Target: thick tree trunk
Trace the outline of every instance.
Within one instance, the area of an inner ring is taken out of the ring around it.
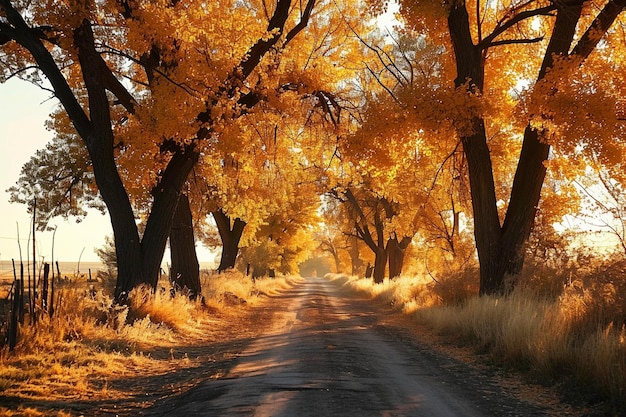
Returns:
[[[487,143],[484,122],[479,116],[474,116],[474,130],[469,134],[461,132],[461,139],[467,160],[474,217],[475,238],[480,267],[480,294],[496,294],[508,291],[504,275],[519,273],[523,264],[524,246],[532,230],[546,170],[544,164],[549,152],[549,145],[541,141],[540,133],[528,126],[525,131],[524,140],[514,181],[508,210],[502,228],[498,216],[492,166]],[[484,76],[484,66],[481,49],[473,44],[465,3],[461,2],[451,9],[448,19],[448,24],[456,58],[457,70],[456,86],[466,88],[469,94],[483,90]],[[542,79],[552,64],[555,55],[566,55],[569,50],[580,14],[582,2],[576,4],[560,4],[557,9],[557,16],[552,34],[538,78]]]
[[[74,33],[74,40],[78,48],[78,56],[83,72],[83,76],[88,95],[91,120],[84,120],[77,110],[72,109],[72,97],[60,97],[62,102],[85,143],[91,158],[95,179],[110,216],[118,260],[118,278],[114,296],[116,300],[124,302],[131,289],[143,283],[149,282],[149,277],[143,267],[143,251],[130,200],[118,172],[113,152],[114,139],[111,124],[109,99],[106,92],[105,77],[100,61],[101,57],[95,49],[93,32],[89,21],[85,21]],[[63,89],[55,84],[55,91]]]
[[[152,193],[154,197],[151,211],[147,221],[141,244],[143,253],[143,269],[149,284],[152,288],[156,288],[163,256],[172,225],[181,190],[199,157],[194,145],[190,145],[184,149],[176,148],[172,157],[159,182]]]
[[[358,237],[354,237],[354,243],[350,247],[349,253],[351,260],[351,274],[355,276],[360,276],[365,272],[364,263],[360,256],[359,245],[359,241]]]
[[[384,281],[388,254],[386,248],[379,248],[375,252],[375,260],[373,272],[373,279],[375,283],[381,283]]]
[[[474,232],[480,267],[480,285],[481,293],[497,292],[503,280],[503,272],[498,262],[500,246],[501,229],[496,202],[495,185],[489,149],[483,119],[474,115],[472,124],[474,129],[471,133],[461,132],[461,140],[467,161],[474,218]],[[448,19],[448,24],[455,54],[457,69],[457,77],[454,82],[457,88],[465,87],[469,94],[482,91],[484,80],[484,64],[481,54],[481,50],[473,44],[465,2],[461,2],[451,9]]]
[[[116,168],[113,163],[102,163],[101,159],[92,157],[95,179],[109,214],[113,231],[117,262],[117,270],[118,276],[114,293],[114,298],[119,302],[124,302],[130,290],[143,283],[148,283],[149,281],[143,270],[143,254],[140,238],[131,205]]]
[[[403,237],[399,242],[395,236],[389,239],[387,246],[389,270],[389,275],[390,279],[400,276],[402,272],[405,257],[405,253],[406,249],[412,240],[412,238],[407,236]]]
[[[532,231],[546,173],[545,161],[548,159],[550,147],[541,137],[543,133],[528,125],[525,130],[523,143],[514,180],[509,204],[502,230],[502,236],[500,262],[504,264],[503,268],[505,273],[514,276],[520,273],[523,265],[525,250],[525,245]],[[563,5],[558,9],[557,16],[550,41],[545,54],[543,63],[538,75],[538,83],[542,80],[550,67],[552,67],[555,56],[563,56],[568,54],[582,10],[582,1],[578,4]]]
[[[239,251],[239,243],[246,225],[246,222],[238,218],[233,221],[231,227],[231,218],[228,216],[220,209],[211,213],[215,220],[222,243],[222,252],[220,262],[217,270],[221,272],[234,267]]]
[[[187,292],[191,299],[195,299],[201,292],[201,287],[199,269],[199,263],[196,254],[193,227],[193,221],[188,198],[185,194],[181,194],[175,212],[173,224],[170,232],[171,270],[171,274],[170,279],[176,291],[182,290],[183,292]]]

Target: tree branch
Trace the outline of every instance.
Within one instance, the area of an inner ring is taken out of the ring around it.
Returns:
[[[26,23],[22,17],[13,7],[10,0],[0,0],[0,7],[4,12],[9,25],[0,22],[0,35],[7,36],[14,40],[30,52],[40,69],[48,79],[54,89],[56,97],[58,98],[65,109],[77,130],[84,140],[89,140],[92,132],[92,124],[54,60],[51,54],[43,44],[41,40],[31,29]]]
[[[573,49],[571,55],[575,55],[586,59],[591,53],[616,19],[619,14],[623,11],[626,6],[626,0],[610,0],[594,20]]]
[[[315,4],[315,0],[308,0],[307,4],[303,13],[301,17],[300,22],[289,31],[285,39],[283,46],[287,45],[293,38],[307,26],[313,9]]]
[[[495,39],[511,27],[526,19],[541,15],[548,15],[553,11],[557,9],[557,5],[553,3],[551,5],[536,9],[524,11],[517,14],[494,29],[493,32],[476,45],[481,51],[495,45],[494,44]],[[529,2],[524,5],[531,3]]]
[[[544,38],[543,36],[539,37],[530,39],[513,39],[505,40],[493,41],[490,45],[490,47],[513,44],[529,44],[541,42]]]

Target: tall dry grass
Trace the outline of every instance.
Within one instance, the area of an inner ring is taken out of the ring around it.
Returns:
[[[0,349],[0,394],[20,398],[52,401],[56,399],[70,400],[75,399],[122,398],[129,394],[123,390],[111,388],[107,381],[140,376],[166,374],[176,368],[193,366],[191,359],[166,353],[182,346],[194,346],[226,341],[228,337],[236,337],[232,332],[232,323],[245,312],[245,306],[260,302],[264,296],[289,286],[292,278],[259,279],[254,281],[238,272],[228,272],[223,274],[203,274],[203,296],[194,302],[181,294],[171,294],[165,282],[161,282],[160,290],[155,292],[145,288],[138,288],[130,293],[128,306],[113,306],[110,288],[94,288],[92,283],[77,279],[70,285],[57,285],[56,314],[51,318],[41,313],[36,326],[28,325],[29,317],[19,331],[19,341],[14,352],[9,352],[7,347]],[[33,408],[9,409],[0,405],[0,415],[51,415],[49,411],[40,412]],[[224,294],[234,294],[240,302],[233,305]],[[213,332],[216,327],[226,330]]]
[[[535,268],[508,297],[477,297],[475,285],[468,285],[470,272],[448,277],[447,281],[437,283],[422,277],[402,277],[375,285],[372,280],[337,275],[328,276],[354,291],[367,294],[391,304],[442,334],[448,335],[463,345],[471,344],[478,351],[492,354],[494,360],[521,369],[534,378],[545,383],[572,384],[581,388],[580,392],[595,400],[605,401],[615,410],[623,410],[626,405],[626,279],[621,264],[614,264],[609,267],[594,269],[570,282],[571,276],[542,276]],[[475,274],[472,280],[477,282],[478,278]],[[557,287],[559,291],[546,291]]]

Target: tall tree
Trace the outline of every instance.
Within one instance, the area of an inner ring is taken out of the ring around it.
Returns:
[[[460,139],[467,162],[473,209],[475,238],[480,265],[480,291],[484,294],[501,293],[507,290],[506,276],[519,273],[524,257],[524,246],[531,232],[546,173],[545,165],[550,151],[550,131],[528,120],[524,129],[522,146],[504,217],[502,222],[498,208],[498,190],[496,185],[488,131],[492,126],[480,101],[491,93],[488,83],[500,88],[506,77],[506,54],[520,47],[530,48],[531,52],[525,66],[520,66],[528,75],[536,56],[544,56],[539,66],[535,84],[545,95],[554,96],[558,91],[554,79],[571,77],[572,69],[579,68],[592,52],[623,9],[625,1],[608,1],[592,21],[582,15],[583,9],[590,12],[591,3],[583,1],[563,2],[504,2],[489,3],[458,1],[438,4],[427,2],[401,2],[401,13],[410,27],[417,30],[416,35],[432,33],[444,23],[449,40],[456,74],[454,84],[457,90],[455,111],[462,110],[466,112],[455,120],[455,130]],[[548,32],[549,41],[544,42],[542,30]],[[545,109],[536,115],[546,119]],[[576,42],[577,33],[582,33]]]
[[[252,85],[245,84],[271,49],[279,53],[308,25],[315,2],[311,0],[301,7],[293,5],[300,15],[293,17],[291,0],[279,0],[271,12],[266,8],[260,8],[263,19],[259,19],[255,8],[239,8],[251,25],[230,24],[230,20],[241,18],[241,13],[230,13],[230,6],[220,5],[222,13],[212,13],[203,2],[176,2],[160,9],[147,2],[54,3],[48,4],[1,0],[0,7],[3,18],[0,22],[0,39],[4,59],[3,74],[7,75],[28,72],[29,68],[37,68],[32,76],[45,76],[88,151],[97,185],[111,217],[118,260],[118,280],[115,297],[121,301],[131,289],[144,282],[155,288],[161,259],[173,220],[181,189],[204,147],[220,136],[218,127],[257,104],[263,97],[258,93],[261,77]],[[154,171],[150,209],[143,236],[139,235],[131,202],[117,165],[117,152],[140,155],[152,149],[161,154],[162,166]],[[203,78],[188,81],[191,68],[179,66],[169,71],[167,65],[175,60],[172,54],[205,69]],[[231,35],[239,37],[238,42],[215,43],[207,50],[205,42],[224,39],[223,34],[240,27],[248,27],[250,31]],[[137,81],[132,92],[115,75],[119,73]],[[171,114],[177,114],[174,126],[163,123]],[[152,89],[142,89],[141,70]],[[188,23],[178,25],[179,18]],[[115,45],[126,45],[123,50]],[[212,18],[208,26],[206,17]]]
[[[182,291],[187,293],[191,299],[195,299],[201,293],[201,289],[199,263],[196,255],[192,213],[190,206],[189,200],[186,194],[181,194],[175,212],[172,226],[169,237],[171,256],[171,264],[170,279],[175,291]]]

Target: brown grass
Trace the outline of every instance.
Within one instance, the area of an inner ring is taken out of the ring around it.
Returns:
[[[113,301],[106,290],[90,288],[85,281],[58,288],[61,301],[53,319],[41,314],[36,327],[27,323],[21,327],[17,348],[12,353],[5,347],[0,350],[0,399],[0,415],[16,416],[69,415],[52,407],[17,406],[23,401],[54,402],[117,400],[128,398],[147,389],[138,382],[134,384],[125,381],[139,381],[146,377],[172,374],[176,370],[196,368],[209,361],[200,346],[209,346],[207,352],[216,355],[222,354],[211,345],[250,336],[248,305],[258,303],[264,295],[289,286],[290,279],[284,278],[252,280],[235,271],[218,275],[204,275],[203,301],[190,301],[183,295],[171,296],[169,291],[158,291],[154,294],[146,289],[136,289],[130,295],[130,307],[111,307]],[[224,294],[228,292],[236,294],[242,302],[236,305],[225,302]],[[187,352],[194,352],[194,358]]]
[[[462,345],[472,345],[478,352],[491,354],[492,360],[523,371],[537,381],[549,384],[565,384],[577,394],[588,400],[603,401],[614,411],[626,408],[626,308],[626,284],[621,265],[616,264],[608,268],[597,268],[564,285],[542,283],[539,289],[530,282],[539,278],[535,275],[532,279],[525,279],[513,293],[505,297],[479,297],[465,275],[450,277],[447,282],[437,283],[418,277],[403,277],[375,285],[372,280],[336,275],[329,278],[343,282],[344,287],[382,300],[393,305],[441,334],[449,336]],[[563,276],[543,276],[544,281],[556,280],[563,283]],[[547,287],[561,289],[558,293],[546,291]]]

